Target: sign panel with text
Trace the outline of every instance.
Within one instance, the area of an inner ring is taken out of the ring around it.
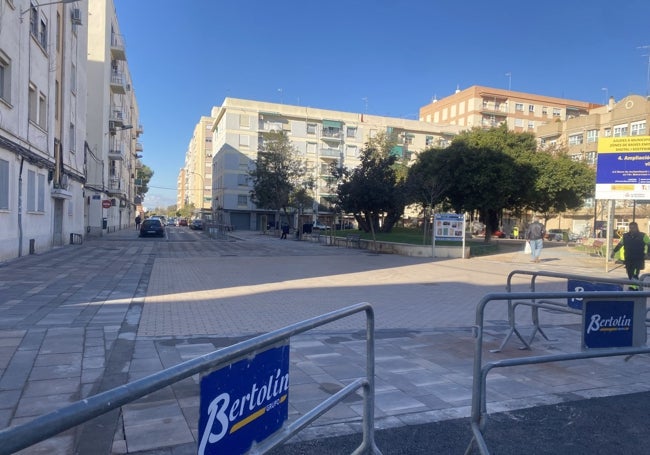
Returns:
[[[596,199],[635,200],[650,199],[650,136],[628,136],[626,137],[607,137],[598,139],[598,153],[596,183]]]
[[[272,348],[258,354],[252,359],[247,358],[205,375],[201,378],[200,391],[199,440],[199,455],[225,454],[234,455],[246,453],[254,442],[260,442],[282,427],[288,416],[289,358],[289,342],[281,346]]]

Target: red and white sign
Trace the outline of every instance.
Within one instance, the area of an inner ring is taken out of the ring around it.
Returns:
[[[112,205],[111,200],[102,200],[102,207],[105,208],[110,208]]]

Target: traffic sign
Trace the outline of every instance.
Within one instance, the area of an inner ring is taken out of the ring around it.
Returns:
[[[105,208],[110,208],[112,205],[111,200],[102,200],[102,207]]]

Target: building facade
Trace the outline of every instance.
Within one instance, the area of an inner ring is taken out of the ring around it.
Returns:
[[[252,186],[249,175],[252,163],[256,160],[259,147],[263,140],[263,133],[274,130],[286,131],[292,144],[317,183],[314,193],[315,207],[305,208],[305,214],[310,212],[314,220],[320,215],[320,208],[328,205],[327,198],[331,193],[329,168],[332,163],[350,168],[356,167],[359,163],[360,153],[367,141],[381,132],[395,134],[399,142],[392,153],[414,160],[417,153],[429,147],[446,145],[458,132],[460,128],[453,125],[435,124],[419,121],[264,102],[231,98],[226,98],[221,106],[213,108],[211,115],[213,119],[212,197],[214,217],[217,222],[231,225],[238,229],[256,230],[273,214],[255,207],[250,198]]]
[[[591,109],[600,106],[592,103],[505,90],[481,86],[473,86],[463,90],[457,90],[454,94],[421,107],[419,117],[421,121],[432,123],[442,123],[456,125],[465,130],[476,128],[489,128],[497,126],[505,122],[510,130],[517,132],[527,132],[534,133],[536,127],[540,125],[555,121],[562,121],[588,114]]]
[[[574,161],[584,161],[593,166],[597,166],[598,155],[597,150],[599,138],[637,136],[647,136],[650,117],[650,102],[647,98],[637,95],[630,95],[617,102],[611,97],[607,105],[591,109],[588,113],[579,117],[570,118],[560,122],[551,122],[537,127],[535,133],[541,150],[565,149]],[[579,210],[564,214],[551,222],[553,227],[568,229],[587,235],[599,235],[599,226],[607,220],[607,201],[598,201],[591,199],[586,201],[584,207]],[[645,232],[650,231],[650,208],[647,201],[616,200],[614,229],[626,231],[628,223],[634,219]]]
[[[97,236],[132,225],[137,214],[140,201],[137,184],[138,169],[141,165],[140,157],[143,149],[138,137],[144,132],[139,120],[138,106],[126,56],[126,42],[120,31],[113,0],[93,0],[89,3],[88,30],[88,59],[87,66],[89,95],[87,106],[87,142],[85,150],[87,181],[85,187],[85,211],[84,224],[87,235]]]
[[[213,147],[212,126],[214,121],[213,117],[202,116],[196,126],[186,152],[184,167],[179,171],[178,186],[178,207],[184,207],[190,205],[195,208],[195,216],[202,214],[212,214],[212,167]]]
[[[87,32],[86,23],[87,17],[86,2],[48,4],[39,7],[35,2],[2,0],[0,4],[0,260],[5,260],[36,252],[41,252],[67,243],[72,234],[83,234],[84,192],[84,141],[86,133],[86,113],[87,83],[86,72]]]

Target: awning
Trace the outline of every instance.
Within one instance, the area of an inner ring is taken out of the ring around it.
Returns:
[[[323,127],[328,128],[336,128],[340,129],[342,126],[342,122],[340,121],[323,120],[322,123],[323,123]]]

